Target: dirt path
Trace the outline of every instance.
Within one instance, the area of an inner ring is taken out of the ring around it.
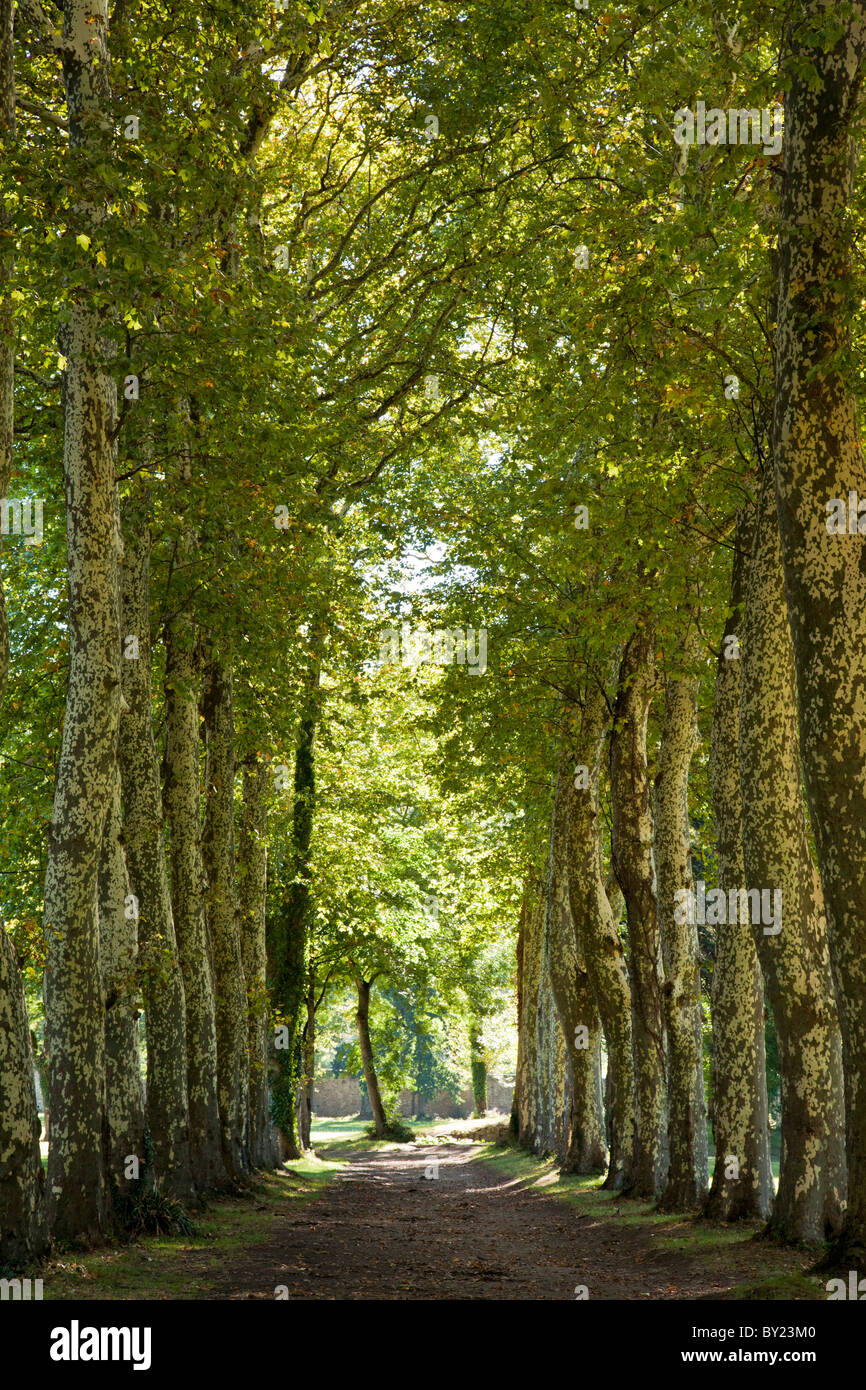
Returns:
[[[614,1219],[599,1220],[566,1201],[527,1190],[522,1179],[507,1177],[470,1158],[479,1148],[463,1144],[413,1145],[355,1156],[319,1198],[278,1219],[279,1232],[274,1239],[227,1261],[207,1297],[218,1299],[274,1299],[276,1285],[286,1285],[290,1299],[311,1300],[575,1300],[575,1286],[586,1285],[590,1299],[691,1299],[718,1296],[751,1273],[747,1250],[722,1282],[701,1272],[699,1257],[656,1250],[650,1230],[618,1227]]]

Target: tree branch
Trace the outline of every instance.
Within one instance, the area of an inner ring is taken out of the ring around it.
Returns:
[[[14,367],[15,373],[26,376],[45,388],[53,391],[59,388],[61,382],[59,377],[52,379],[47,378],[25,366],[16,362]]]
[[[54,113],[40,103],[31,101],[16,94],[15,99],[16,106],[63,131],[68,133],[69,127],[67,121]]]

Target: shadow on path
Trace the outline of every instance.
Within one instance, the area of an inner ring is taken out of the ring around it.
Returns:
[[[610,1219],[598,1220],[570,1202],[526,1189],[523,1179],[505,1177],[483,1163],[469,1161],[480,1146],[441,1143],[367,1152],[349,1159],[345,1168],[315,1201],[279,1217],[275,1238],[227,1261],[207,1297],[217,1299],[274,1299],[277,1286],[286,1286],[290,1300],[575,1300],[575,1286],[586,1285],[590,1299],[693,1299],[718,1296],[743,1273],[733,1269],[729,1283],[709,1279],[690,1255],[656,1250],[650,1229],[618,1227],[613,1203]]]

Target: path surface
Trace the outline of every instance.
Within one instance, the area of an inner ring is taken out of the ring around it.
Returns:
[[[442,1143],[368,1152],[353,1158],[321,1195],[279,1219],[278,1234],[271,1241],[229,1258],[207,1297],[218,1299],[274,1298],[275,1286],[286,1285],[290,1299],[309,1300],[574,1300],[576,1285],[586,1285],[590,1299],[654,1299],[718,1297],[728,1285],[710,1281],[688,1255],[656,1250],[650,1231],[618,1228],[614,1220],[599,1221],[564,1200],[525,1189],[525,1179],[506,1177],[481,1162],[469,1162],[479,1146]],[[438,1161],[438,1177],[424,1177],[434,1163]]]

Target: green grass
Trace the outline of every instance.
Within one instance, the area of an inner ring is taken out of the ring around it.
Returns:
[[[740,1284],[732,1288],[725,1296],[726,1301],[827,1301],[826,1286],[819,1281],[796,1274],[778,1273],[771,1273],[757,1283]]]
[[[369,1122],[356,1116],[335,1118],[314,1117],[311,1139],[314,1148],[321,1147],[333,1148],[336,1144],[347,1152],[349,1145],[356,1147],[360,1141],[364,1141],[362,1146],[381,1146],[382,1141],[366,1141],[365,1136]],[[407,1118],[404,1122],[419,1136],[435,1136],[441,1132],[456,1128],[460,1123],[451,1119],[432,1121],[423,1121]],[[771,1166],[776,1185],[778,1185],[781,1138],[780,1128],[774,1128],[770,1133]],[[712,1127],[708,1125],[709,1172],[712,1179],[715,1161],[715,1149]]]
[[[314,1149],[325,1145],[332,1146],[337,1143],[356,1141],[363,1137],[368,1122],[356,1116],[349,1118],[321,1118],[313,1117],[311,1132],[311,1143]]]
[[[586,1176],[560,1172],[554,1158],[542,1158],[519,1148],[487,1145],[473,1159],[495,1169],[510,1180],[520,1180],[521,1189],[536,1191],[540,1194],[557,1197],[579,1206],[581,1211],[602,1220],[612,1218],[618,1210],[622,1213],[616,1217],[619,1224],[643,1225],[647,1222],[661,1226],[670,1222],[670,1216],[655,1213],[649,1203],[624,1201],[619,1194],[600,1190],[601,1177],[597,1175]]]
[[[314,1150],[327,1154],[346,1155],[361,1151],[400,1148],[400,1144],[392,1140],[374,1140],[367,1136],[367,1129],[372,1122],[355,1117],[315,1118],[311,1129],[311,1143]],[[406,1119],[401,1122],[411,1129],[418,1142],[435,1141],[436,1136],[454,1127],[455,1121],[446,1119],[434,1121],[413,1119]]]

